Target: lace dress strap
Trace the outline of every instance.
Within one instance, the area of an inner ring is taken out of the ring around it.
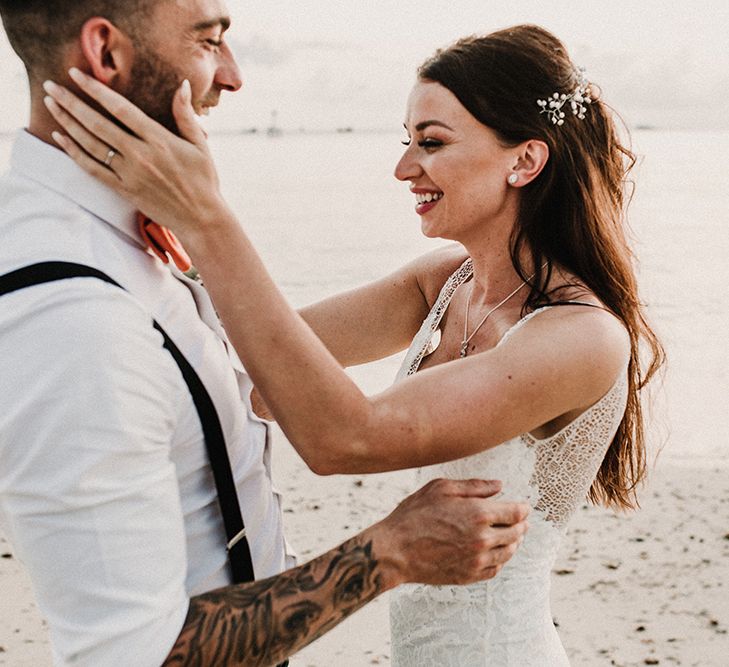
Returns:
[[[414,337],[396,377],[396,381],[416,372],[426,353],[457,288],[469,279],[473,274],[473,261],[469,258],[451,275],[442,288],[429,314],[423,322],[418,332]]]

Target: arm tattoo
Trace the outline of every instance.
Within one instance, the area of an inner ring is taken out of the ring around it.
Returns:
[[[360,537],[356,537],[337,548],[302,566],[265,580],[230,586],[192,598],[184,627],[165,665],[185,666],[272,665],[283,660],[326,632],[383,591],[380,567],[372,552],[372,542],[366,542]]]

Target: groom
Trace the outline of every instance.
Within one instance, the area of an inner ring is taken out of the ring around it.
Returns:
[[[51,136],[56,127],[43,102],[42,82],[49,77],[71,85],[65,72],[76,66],[126,95],[150,115],[174,130],[170,101],[182,78],[189,79],[198,114],[216,105],[221,92],[241,88],[240,73],[223,36],[230,22],[221,0],[0,0],[0,14],[11,44],[28,69],[32,103],[28,130],[17,135],[9,173],[0,182],[0,315],[0,526],[29,570],[40,609],[48,621],[56,665],[269,665],[285,659],[379,594],[403,582],[462,583],[492,577],[512,555],[525,529],[526,507],[490,500],[499,484],[480,481],[437,481],[405,500],[389,517],[315,560],[294,569],[283,539],[279,501],[271,486],[266,426],[250,410],[251,383],[227,340],[204,288],[146,250],[134,208],[76,167],[54,144]],[[196,404],[155,322],[160,323],[209,393],[225,437],[237,497],[247,526],[227,546],[247,539],[257,582],[233,584],[226,556],[226,540]],[[91,267],[91,276],[22,287],[7,278],[26,266],[53,261]],[[117,284],[94,278],[104,274]]]

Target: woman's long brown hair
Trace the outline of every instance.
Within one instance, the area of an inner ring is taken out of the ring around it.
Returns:
[[[467,37],[438,52],[420,67],[419,78],[438,83],[449,89],[475,118],[498,133],[506,145],[516,145],[532,138],[546,142],[551,155],[540,176],[523,188],[520,212],[510,244],[513,267],[525,281],[529,277],[519,258],[529,252],[536,273],[529,282],[531,289],[524,308],[530,311],[553,300],[547,290],[554,263],[566,268],[624,323],[630,338],[631,352],[628,370],[628,395],[625,413],[589,493],[590,501],[620,508],[637,507],[636,488],[646,473],[645,423],[639,394],[665,360],[663,348],[644,317],[634,270],[634,257],[626,238],[626,208],[629,201],[627,175],[635,162],[634,154],[620,142],[611,110],[599,99],[597,87],[591,83],[592,101],[583,120],[573,116],[568,104],[563,125],[552,124],[536,102],[557,92],[569,94],[577,88],[580,78],[562,42],[539,26],[521,25],[483,36]]]

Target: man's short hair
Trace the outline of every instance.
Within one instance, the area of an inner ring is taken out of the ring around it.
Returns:
[[[63,49],[78,37],[82,26],[88,19],[98,16],[106,18],[134,38],[141,33],[142,22],[162,0],[0,0],[0,15],[11,46],[24,63],[31,79],[38,79],[58,74]]]

